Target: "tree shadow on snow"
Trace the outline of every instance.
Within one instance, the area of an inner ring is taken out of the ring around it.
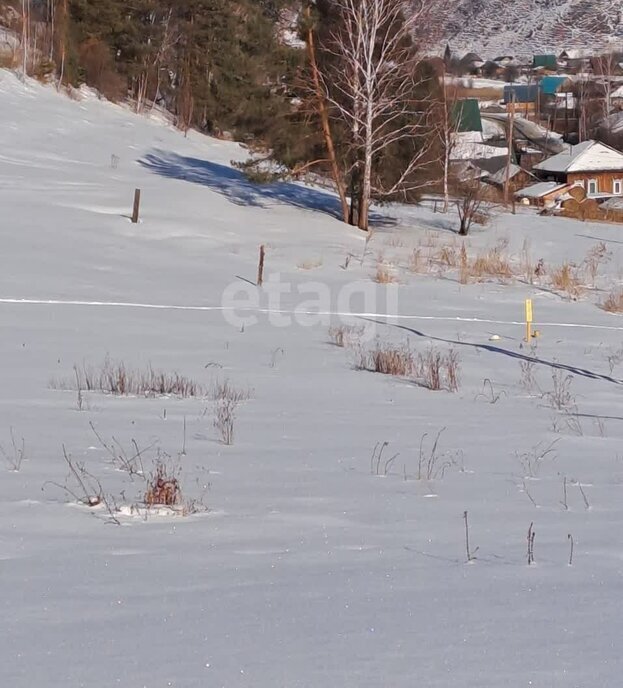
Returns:
[[[207,160],[183,156],[170,151],[155,150],[138,161],[140,165],[154,173],[167,178],[185,181],[207,187],[223,196],[236,205],[260,208],[265,209],[276,203],[286,204],[300,209],[321,212],[337,219],[341,219],[341,206],[338,198],[327,192],[302,185],[281,181],[264,184],[253,183],[240,171],[234,168]],[[370,218],[372,223],[384,224],[392,222],[390,218],[373,213]]]
[[[610,376],[594,372],[587,369],[561,363],[557,361],[549,361],[538,357],[517,352],[495,345],[480,343],[473,343],[429,335],[413,328],[407,326],[369,318],[362,318],[374,323],[396,328],[407,332],[416,336],[453,345],[485,350],[489,352],[506,356],[517,360],[530,362],[541,365],[547,366],[553,369],[562,370],[574,375],[594,380],[599,380],[619,385],[623,385],[623,381]]]

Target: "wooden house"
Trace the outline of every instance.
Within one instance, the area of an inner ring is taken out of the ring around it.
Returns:
[[[513,193],[533,184],[537,179],[534,175],[516,164],[511,163],[509,168],[506,164],[494,174],[489,175],[486,179],[486,181],[501,190],[505,189],[508,180],[509,190]]]
[[[583,49],[568,49],[559,54],[559,60],[569,72],[575,72],[586,71],[591,68],[591,60],[592,56],[591,51]]]
[[[573,185],[579,184],[584,188],[588,197],[623,196],[623,153],[600,142],[589,140],[568,149],[541,162],[534,166],[533,170],[542,180]]]

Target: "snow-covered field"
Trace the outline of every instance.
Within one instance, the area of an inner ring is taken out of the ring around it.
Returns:
[[[599,241],[610,251],[595,284],[577,300],[563,298],[544,280],[461,284],[454,269],[419,275],[406,269],[412,252],[458,246],[455,217],[423,208],[378,210],[371,242],[332,218],[333,197],[301,186],[252,187],[229,164],[247,154],[235,144],[188,136],[94,98],[78,101],[0,71],[0,358],[2,365],[0,441],[5,453],[0,482],[0,577],[3,583],[0,685],[9,688],[213,688],[354,688],[469,687],[616,688],[621,680],[623,537],[622,319],[595,306],[621,277],[623,240],[620,227],[517,214],[496,216],[488,228],[476,227],[467,241],[470,256],[497,243],[518,264],[524,246],[550,269],[566,260],[579,264]],[[211,395],[193,398],[118,396],[58,389],[71,385],[75,367],[96,369],[108,357],[132,370],[148,367],[187,376],[207,388],[225,380],[250,394],[237,408],[234,443],[227,447],[218,438]],[[459,392],[430,391],[412,381],[356,370],[357,349],[333,346],[327,330],[339,317],[309,315],[310,311],[347,311],[350,290],[353,326],[366,329],[360,347],[398,343],[418,352],[454,350],[460,358],[461,382]],[[145,474],[158,458],[177,470],[185,498],[200,500],[196,514],[144,513],[144,479],[121,468],[111,455],[133,457],[138,445]],[[63,447],[79,474],[81,464],[101,485],[115,521],[102,505],[93,509],[76,503],[81,490],[63,455]],[[532,349],[522,342],[524,298],[532,297],[539,336]],[[254,288],[259,244],[266,244],[266,285],[259,295]],[[400,282],[380,286],[371,280],[381,256]],[[142,189],[142,222],[134,226],[128,219],[135,186]],[[441,430],[433,479],[425,479],[434,439]],[[528,567],[526,536],[533,522],[535,563]],[[464,511],[468,516],[472,561],[467,563]],[[377,468],[371,453],[382,442],[389,443]],[[397,304],[398,318],[383,318]]]

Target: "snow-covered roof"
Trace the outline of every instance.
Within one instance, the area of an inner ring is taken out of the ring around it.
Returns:
[[[497,172],[489,177],[489,181],[495,184],[502,185],[506,184],[507,174],[507,167],[505,166]],[[509,173],[508,178],[511,179],[521,172],[522,168],[517,165],[512,163],[509,167]]]
[[[562,184],[555,182],[539,182],[520,190],[515,193],[515,196],[529,198],[540,198],[549,194],[554,193],[559,190],[562,191],[568,187],[568,184]]]
[[[454,145],[451,152],[451,156],[453,160],[471,160],[484,158],[497,157],[508,153],[508,147],[499,147],[487,144],[483,136],[480,132],[462,132],[456,134],[454,138]]]
[[[614,171],[623,170],[623,154],[612,148],[596,141],[589,140],[572,147],[568,150],[553,156],[536,165],[533,169],[549,172],[568,173],[590,171]]]
[[[453,174],[461,181],[472,181],[478,179],[482,179],[487,177],[488,173],[477,165],[469,161],[460,161],[452,164]]]
[[[623,85],[612,92],[611,97],[612,98],[623,98]]]
[[[623,212],[623,198],[610,198],[610,199],[601,204],[601,208],[608,210],[614,210]]]
[[[567,49],[561,53],[560,57],[572,60],[586,59],[591,57],[591,51],[587,49]]]

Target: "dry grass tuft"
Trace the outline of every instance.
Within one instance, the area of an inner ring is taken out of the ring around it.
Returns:
[[[429,231],[427,231],[424,236],[419,239],[418,244],[423,247],[434,248],[436,247],[440,236],[436,233]]]
[[[444,389],[450,392],[457,392],[460,386],[460,361],[457,352],[451,349],[445,354],[432,346],[426,353],[418,355],[416,370],[416,375],[420,383],[429,390],[436,391]]]
[[[227,380],[215,382],[212,391],[212,395],[216,403],[214,411],[214,426],[218,433],[223,444],[228,445],[232,445],[234,440],[234,435],[236,415],[237,409],[240,403],[250,398],[250,391],[235,387]]]
[[[623,289],[619,288],[611,292],[599,306],[605,311],[612,313],[623,313]]]
[[[409,377],[415,372],[415,363],[413,353],[408,345],[398,346],[377,342],[375,348],[367,351],[360,349],[358,352],[356,367],[361,370],[400,377]]]
[[[364,333],[364,328],[352,326],[341,325],[330,327],[328,332],[331,342],[336,346],[343,348],[354,346]]]
[[[395,283],[398,281],[396,277],[387,265],[379,262],[375,273],[372,277],[373,281],[380,284],[388,284]]]
[[[409,271],[416,274],[419,274],[427,272],[427,269],[424,263],[424,259],[421,247],[413,250],[409,258],[408,267]]]
[[[611,257],[611,252],[609,252],[605,243],[606,242],[599,242],[588,250],[583,262],[583,266],[590,284],[594,287],[601,266],[609,261]]]
[[[396,235],[390,235],[384,243],[386,247],[387,246],[393,248],[404,248],[405,244],[400,236]]]
[[[429,390],[444,390],[456,393],[460,387],[460,361],[457,353],[453,349],[444,352],[432,347],[424,354],[419,354],[415,356],[408,343],[401,346],[390,344],[383,344],[377,341],[375,348],[368,350],[358,349],[355,367],[359,369],[382,374],[411,379]]]
[[[435,257],[437,261],[441,266],[454,268],[458,266],[459,262],[459,254],[454,246],[447,245],[442,247],[438,252]]]
[[[221,380],[217,380],[213,383],[210,394],[215,401],[221,401],[227,399],[233,400],[238,403],[248,400],[251,396],[251,391],[248,389],[238,388],[234,386],[228,378]]]
[[[491,277],[505,280],[510,279],[513,275],[513,271],[507,257],[503,255],[503,250],[499,245],[494,248],[479,254],[468,267],[468,276],[478,281],[482,281]]]
[[[583,290],[581,281],[574,266],[565,261],[560,267],[552,271],[551,276],[551,284],[553,288],[564,293],[571,298],[576,298],[580,296]]]
[[[74,366],[75,378],[70,381],[51,381],[50,386],[55,389],[62,389],[78,391],[92,391],[121,396],[144,396],[148,397],[163,396],[175,396],[185,398],[204,396],[204,390],[202,386],[193,380],[176,372],[170,373],[155,370],[150,366],[145,370],[141,370],[129,368],[122,362],[114,362],[107,358],[99,369],[94,369],[84,364],[80,367]]]

